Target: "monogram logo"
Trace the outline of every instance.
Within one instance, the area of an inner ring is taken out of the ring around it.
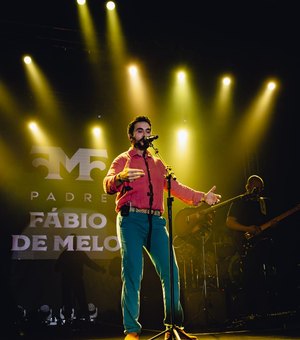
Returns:
[[[48,168],[48,175],[44,178],[49,179],[63,180],[63,178],[60,173],[61,164],[70,174],[78,165],[79,176],[75,180],[90,181],[92,180],[90,174],[93,169],[98,169],[102,171],[106,168],[106,164],[99,158],[108,158],[107,151],[106,149],[90,149],[82,148],[78,149],[76,153],[70,158],[68,157],[60,147],[33,146],[30,153],[36,155],[31,164],[36,168],[42,166]]]

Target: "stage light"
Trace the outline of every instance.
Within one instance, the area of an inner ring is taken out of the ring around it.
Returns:
[[[276,83],[272,81],[270,81],[267,85],[268,90],[272,91],[273,90],[276,88]]]
[[[236,136],[232,141],[236,147],[232,147],[233,152],[232,157],[236,163],[242,164],[245,153],[249,155],[254,154],[259,147],[266,139],[268,135],[267,133],[272,119],[272,115],[274,112],[274,107],[276,100],[276,92],[274,89],[275,81],[266,80],[262,85],[255,98],[254,97],[247,110],[242,116],[236,134]]]
[[[128,70],[130,75],[133,77],[136,77],[138,73],[138,70],[136,66],[132,65],[133,66],[129,66]]]
[[[36,122],[30,122],[28,125],[30,129],[33,133],[37,133],[39,129],[38,130],[38,126]]]
[[[181,143],[185,143],[187,139],[187,135],[188,135],[186,130],[179,130],[178,133],[178,141]]]
[[[182,130],[184,129],[180,130],[179,130],[177,134],[178,139],[178,143],[180,147],[180,148],[184,148],[186,146],[188,137],[188,134],[187,130]]]
[[[28,82],[37,106],[40,113],[48,116],[54,118],[54,117],[58,118],[58,115],[60,111],[57,101],[54,94],[55,91],[53,90],[51,85],[46,75],[35,60],[31,60],[30,64],[28,61],[24,66],[24,68]]]
[[[43,324],[47,324],[47,325],[51,323],[53,315],[52,314],[52,310],[49,305],[45,304],[46,305],[41,305],[38,309],[38,318],[39,322]]]
[[[224,77],[222,81],[223,85],[228,86],[231,84],[231,79],[228,77]]]
[[[95,321],[95,320],[98,316],[98,309],[93,303],[89,303],[88,305],[88,309],[90,318],[90,321],[93,321],[91,322]]]
[[[27,321],[27,313],[26,309],[22,306],[21,305],[17,305],[16,310],[16,316],[15,323],[18,325],[22,324]]]
[[[177,78],[180,83],[183,83],[185,81],[186,77],[186,73],[183,71],[179,71],[177,74]]]
[[[101,129],[98,127],[94,127],[92,130],[92,132],[94,136],[94,137],[99,138],[101,134]]]
[[[106,8],[109,10],[114,10],[115,8],[115,3],[112,1],[108,1],[106,5]]]
[[[220,131],[225,129],[225,125],[229,123],[229,118],[233,110],[232,106],[233,104],[232,100],[233,98],[233,87],[234,81],[233,83],[234,78],[228,75],[221,75],[220,79],[218,83],[218,88],[215,95],[213,99],[213,104],[211,112],[216,117],[213,123],[215,131]]]
[[[30,64],[32,61],[31,57],[29,56],[25,56],[23,59],[26,64]]]
[[[76,317],[75,316],[75,311],[73,307],[68,314],[71,314],[68,316],[64,315],[66,314],[65,308],[64,306],[60,308],[60,319],[62,324],[69,323],[73,321]]]
[[[32,136],[36,143],[40,144],[41,145],[48,145],[50,144],[49,139],[36,122],[32,121],[28,123],[28,126],[32,133]]]
[[[105,131],[104,131],[102,126],[93,124],[92,125],[88,127],[88,135],[89,133],[88,139],[90,144],[92,148],[99,149],[101,149],[106,148]]]
[[[97,65],[99,58],[100,52],[99,43],[97,38],[97,34],[93,17],[90,12],[89,6],[86,6],[86,2],[87,1],[83,0],[78,1],[79,6],[77,6],[80,29],[83,39],[88,51],[88,56],[93,66],[95,75],[99,72]]]

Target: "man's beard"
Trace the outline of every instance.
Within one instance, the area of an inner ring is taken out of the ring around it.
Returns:
[[[142,151],[146,150],[150,145],[149,143],[142,139],[138,141],[137,140],[134,144],[134,147]],[[143,141],[143,143],[140,142]]]

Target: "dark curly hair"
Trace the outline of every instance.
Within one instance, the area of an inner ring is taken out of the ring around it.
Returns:
[[[147,122],[150,126],[151,128],[151,123],[150,119],[146,116],[137,116],[134,120],[129,123],[127,129],[127,133],[130,139],[133,135],[134,129],[136,123],[141,122]]]

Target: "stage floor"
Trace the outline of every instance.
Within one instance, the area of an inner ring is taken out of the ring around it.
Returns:
[[[218,339],[223,340],[247,340],[270,339],[279,339],[277,340],[284,339],[300,339],[300,330],[277,330],[253,331],[246,330],[242,331],[233,331],[193,333],[192,334],[197,336],[199,340],[214,340]],[[104,340],[120,340],[125,339],[121,332],[118,334],[103,334],[102,335],[100,331],[99,334],[64,334],[66,335],[58,334],[46,334],[42,335],[40,334],[32,335],[25,334],[14,337],[9,336],[8,338],[2,337],[2,339],[12,340],[15,339],[28,339],[32,340],[39,339],[49,339],[62,340],[66,339],[83,340],[97,340],[95,339]],[[160,339],[164,339],[164,335],[159,335],[161,331],[143,331],[140,337],[140,340]]]
[[[80,340],[120,340],[124,339],[122,327],[109,324],[98,324],[96,325],[87,325],[84,327],[65,326],[43,326],[32,328],[33,327],[28,328],[24,327],[17,330],[15,328],[13,331],[8,337],[1,335],[1,338],[7,340],[19,339],[38,340],[44,339],[59,340],[69,339]],[[264,329],[262,323],[255,328],[253,325],[249,325],[254,329],[247,329],[247,325],[240,325],[238,329],[206,330],[195,330],[185,329],[192,334],[197,336],[199,340],[210,340],[214,339],[227,340],[236,340],[281,339],[300,339],[300,323],[298,323],[291,325],[278,323],[277,327],[270,328],[269,329],[267,323]],[[144,329],[139,340],[164,339],[163,329]]]

